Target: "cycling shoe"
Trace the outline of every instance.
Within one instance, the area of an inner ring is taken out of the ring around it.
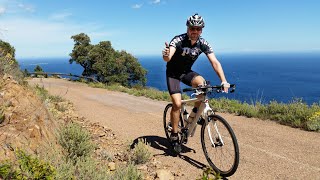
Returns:
[[[171,146],[172,144],[173,149],[176,153],[180,153],[181,151],[181,144],[179,142],[179,137],[177,133],[172,133],[170,136]]]
[[[175,143],[173,146],[174,153],[175,152],[179,154],[181,152],[182,148],[180,144],[179,143]]]

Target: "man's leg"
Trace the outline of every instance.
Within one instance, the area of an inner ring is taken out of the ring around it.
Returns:
[[[194,86],[194,88],[199,86],[201,85],[205,85],[204,84],[205,79],[201,76],[199,75],[195,77],[194,77],[191,82],[193,88]],[[196,102],[194,106],[194,107],[199,108],[201,103],[202,102]]]
[[[172,128],[172,133],[178,133],[178,126],[180,118],[181,101],[181,94],[179,93],[174,93],[176,94],[172,94],[171,97],[173,105],[171,112],[171,123],[173,130]]]

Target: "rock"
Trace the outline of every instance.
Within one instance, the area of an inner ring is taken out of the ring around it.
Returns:
[[[144,180],[154,180],[155,178],[148,175],[147,174],[144,178]]]
[[[30,133],[30,138],[33,138],[40,139],[41,137],[40,127],[38,125],[34,125],[34,127],[28,130],[32,131]]]
[[[160,180],[174,180],[174,177],[170,171],[164,169],[160,169],[159,171],[158,169],[156,173],[158,174],[156,175],[159,179]]]
[[[180,171],[175,172],[174,175],[175,176],[180,177],[184,176],[184,173],[179,170]]]
[[[137,167],[138,170],[142,170],[147,171],[148,169],[147,165],[141,165]]]
[[[113,162],[109,162],[108,164],[108,168],[111,172],[112,171],[116,170],[116,164]]]
[[[158,169],[161,168],[161,162],[156,160],[157,159],[153,159],[153,161],[151,163],[154,167]]]
[[[8,80],[12,79],[12,76],[11,76],[7,74],[6,73],[3,77],[3,80]]]

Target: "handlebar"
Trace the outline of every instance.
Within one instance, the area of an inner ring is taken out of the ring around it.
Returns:
[[[204,86],[200,86],[195,88],[187,88],[183,89],[183,92],[193,91],[198,92],[196,91],[208,92],[213,91],[215,89],[217,93],[219,93],[223,91],[223,85],[216,85],[214,86],[208,85]],[[235,90],[236,85],[234,84],[230,84],[230,93],[233,93]]]

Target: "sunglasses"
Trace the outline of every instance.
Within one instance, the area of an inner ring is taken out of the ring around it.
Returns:
[[[202,31],[202,28],[200,27],[190,27],[188,28],[192,31]]]

